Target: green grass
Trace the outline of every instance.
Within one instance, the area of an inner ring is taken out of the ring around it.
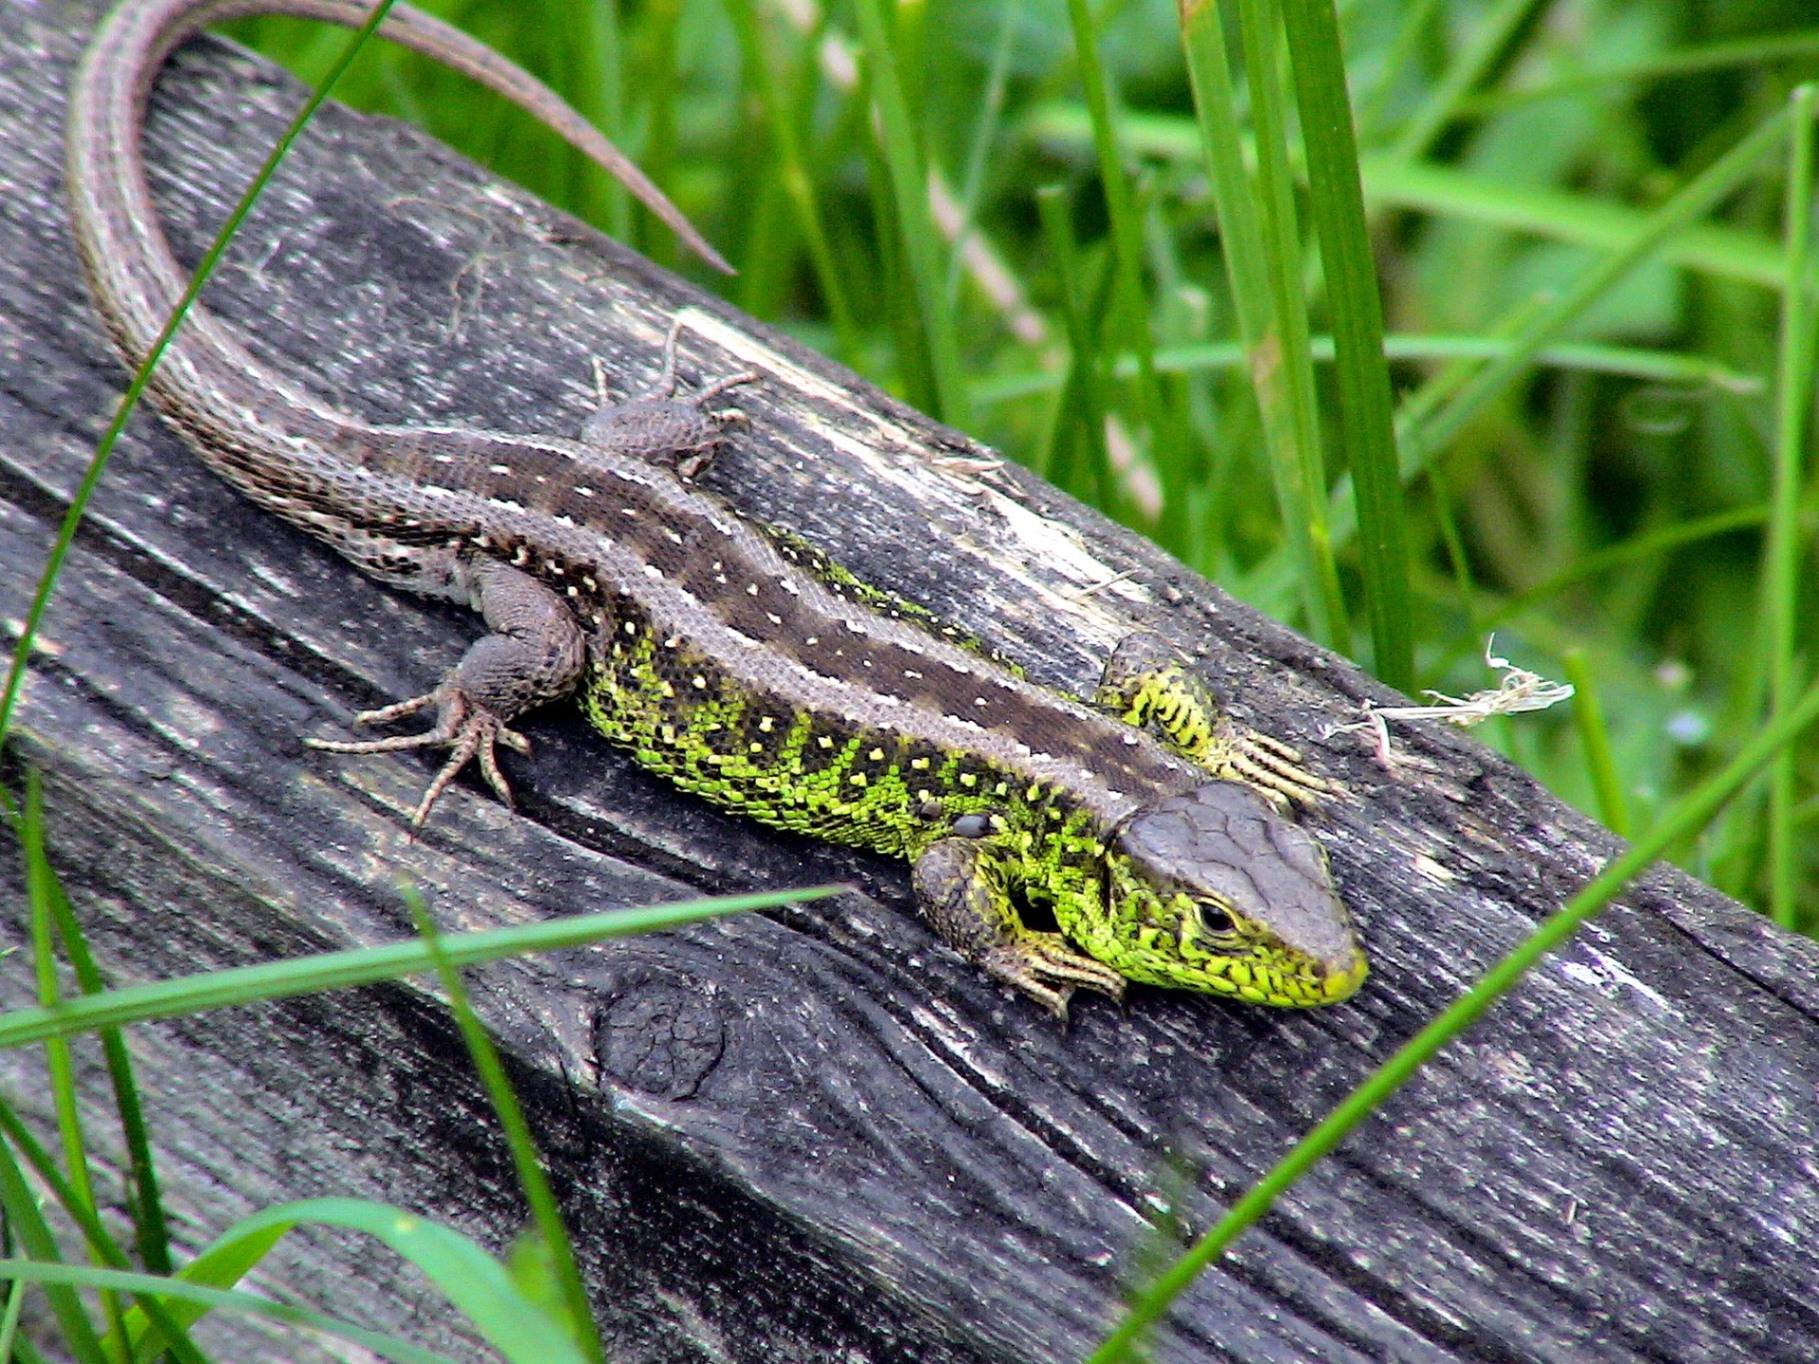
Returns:
[[[1485,687],[1483,633],[1520,664],[1581,688],[1576,711],[1521,716],[1487,733],[1556,792],[1636,839],[1636,847],[1350,1097],[1174,1266],[1156,1270],[1100,1359],[1111,1360],[1305,1168],[1654,855],[1663,851],[1797,931],[1819,926],[1812,690],[1814,481],[1808,456],[1814,383],[1811,92],[1795,88],[1819,70],[1819,19],[1804,0],[1760,0],[1743,26],[1692,0],[1348,4],[1336,34],[1325,0],[1187,4],[1185,29],[1162,3],[1015,0],[966,7],[859,0],[798,28],[775,5],[659,0],[644,6],[473,2],[432,7],[540,73],[621,142],[741,270],[723,283],[684,257],[617,189],[491,98],[407,55],[373,50],[354,64],[336,96],[405,116],[1144,530],[1187,563],[1398,684],[1463,693]],[[0,1360],[27,1280],[40,1284],[73,1358],[118,1359],[126,1341],[198,1360],[184,1332],[204,1308],[285,1313],[234,1286],[289,1224],[321,1218],[384,1238],[476,1313],[507,1356],[541,1341],[545,1357],[598,1357],[576,1319],[576,1282],[523,1129],[448,965],[536,940],[443,941],[107,993],[43,858],[36,805],[17,814],[27,852],[41,1008],[0,1017],[0,1046],[44,1045],[60,1122],[53,1155],[0,1106],[0,1206],[28,1264],[1,1264]],[[438,968],[517,1154],[539,1229],[502,1262],[373,1204],[271,1209],[174,1268],[121,1029],[147,1018],[434,967]],[[101,1225],[62,1037],[98,1030],[132,1157],[132,1253]],[[238,28],[316,80],[346,44],[340,32],[264,20]],[[29,1168],[85,1242],[61,1245],[33,1199]],[[424,1358],[404,1342],[367,1342],[392,1358]],[[176,1268],[187,1284],[165,1299],[154,1277]]]

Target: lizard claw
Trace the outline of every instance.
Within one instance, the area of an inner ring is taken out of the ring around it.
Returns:
[[[497,762],[496,749],[500,744],[522,755],[530,754],[530,741],[491,710],[478,703],[459,688],[447,687],[390,706],[358,714],[354,724],[387,723],[435,705],[439,710],[437,726],[423,733],[366,741],[346,741],[305,738],[306,747],[344,754],[366,755],[448,745],[453,750],[410,817],[411,825],[421,828],[438,799],[468,762],[477,760],[481,774],[509,811],[516,808],[510,788]]]
[[[1207,765],[1220,776],[1249,785],[1285,813],[1297,805],[1309,809],[1317,808],[1324,800],[1343,799],[1348,795],[1344,787],[1314,773],[1304,765],[1300,751],[1266,734],[1223,719],[1216,736],[1218,747],[1211,750]]]

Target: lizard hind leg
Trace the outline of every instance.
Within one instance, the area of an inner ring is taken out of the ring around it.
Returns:
[[[677,397],[676,347],[683,323],[677,318],[666,335],[659,378],[650,391],[615,404],[607,394],[605,369],[598,357],[592,361],[598,407],[581,428],[580,443],[614,455],[632,457],[673,471],[687,481],[704,470],[721,438],[726,424],[742,414],[709,409],[711,404],[732,388],[756,381],[760,376],[749,370],[709,381],[687,396]]]
[[[508,726],[520,713],[572,691],[586,660],[584,633],[560,596],[537,579],[508,565],[487,559],[472,569],[470,591],[491,632],[475,641],[434,691],[355,717],[356,724],[388,723],[434,706],[437,724],[423,733],[366,741],[304,740],[309,748],[361,756],[446,745],[452,752],[411,815],[412,824],[421,828],[439,796],[470,761],[477,761],[484,779],[509,809],[513,806],[510,789],[498,765],[496,749],[500,745],[528,755],[529,740]]]
[[[1065,1023],[1069,1000],[1077,988],[1093,989],[1121,1001],[1127,980],[1115,970],[1077,951],[1061,934],[1027,928],[1013,902],[1000,864],[987,841],[955,835],[933,843],[915,860],[912,877],[917,898],[941,939],[990,976],[1023,992]]]
[[[1132,725],[1149,728],[1172,749],[1221,778],[1247,784],[1279,807],[1315,805],[1321,798],[1341,794],[1341,788],[1305,768],[1296,749],[1238,723],[1226,714],[1214,690],[1176,647],[1154,632],[1138,631],[1120,643],[1107,662],[1093,700],[1094,706]]]

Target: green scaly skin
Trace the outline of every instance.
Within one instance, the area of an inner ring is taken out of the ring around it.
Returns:
[[[1232,812],[1256,834],[1241,846],[1205,853],[1216,862],[1292,866],[1260,904],[1160,875],[1125,850],[1095,811],[1065,788],[1019,779],[972,751],[770,700],[711,655],[664,641],[631,603],[621,602],[611,631],[595,645],[579,692],[593,726],[653,772],[692,794],[780,829],[904,858],[916,867],[917,893],[945,940],[1064,1019],[1071,991],[1084,986],[1121,998],[1125,980],[1227,995],[1252,1003],[1302,1008],[1336,1002],[1356,992],[1368,969],[1317,846],[1283,817],[1293,804],[1311,805],[1339,789],[1302,768],[1294,750],[1236,724],[1177,652],[1153,634],[1132,635],[1114,654],[1091,704],[1105,715],[1153,736],[1215,778],[1263,796],[1231,796]],[[1023,682],[1024,671],[924,608],[865,583],[793,534],[765,530],[780,557],[839,597],[961,647]],[[1285,939],[1277,912],[1293,908],[1326,930],[1318,955]],[[1053,917],[1058,934],[1025,926],[1026,908]],[[1053,692],[1057,705],[1080,704]]]
[[[1208,897],[1155,884],[1064,790],[1010,781],[970,755],[820,722],[808,712],[780,713],[760,703],[712,659],[665,650],[650,630],[627,618],[584,679],[580,700],[594,727],[652,771],[686,791],[772,826],[917,862],[967,815],[986,821],[974,865],[956,874],[962,887],[984,892],[960,913],[979,915],[1009,935],[1010,970],[993,970],[1063,1017],[1070,987],[1083,985],[1118,997],[1124,980],[1224,994],[1252,1003],[1303,1007],[1338,1002],[1356,991],[1367,971],[1347,928],[1343,937],[1352,958],[1337,969],[1311,969],[1262,916],[1246,918],[1230,900],[1213,899],[1224,920],[1215,933],[1206,926]],[[1308,802],[1335,789],[1295,765],[1292,752],[1210,710],[1205,685],[1171,659],[1168,668],[1141,674],[1135,687],[1107,683],[1096,698],[1128,723],[1167,723],[1171,745],[1218,777],[1239,780],[1277,803]],[[1048,911],[1061,931],[1059,937],[1025,928],[1018,901]],[[1109,976],[1077,961],[1069,941],[1116,974]],[[942,823],[933,824],[920,813],[932,798],[943,806]],[[925,886],[918,880],[925,905],[955,885]],[[963,933],[956,945],[976,960],[981,954]],[[957,938],[939,912],[930,910],[951,943]],[[1338,908],[1336,899],[1322,905],[1316,884],[1315,913]],[[1015,969],[1026,953],[1034,955],[1035,969]],[[1276,811],[1259,803],[1259,823]],[[1134,636],[1150,650],[1154,636]]]

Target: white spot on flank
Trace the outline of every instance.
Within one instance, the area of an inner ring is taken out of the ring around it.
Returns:
[[[663,576],[662,570],[655,565],[648,563],[642,566],[647,576],[661,580]]]
[[[489,466],[489,471],[496,475],[509,476],[513,471],[510,465],[496,463]]]
[[[510,498],[493,497],[486,499],[490,504],[514,512],[521,512],[525,511],[524,505]]]
[[[596,490],[588,486],[582,485],[575,485],[573,491],[578,495],[587,498],[592,498],[596,496]]]

